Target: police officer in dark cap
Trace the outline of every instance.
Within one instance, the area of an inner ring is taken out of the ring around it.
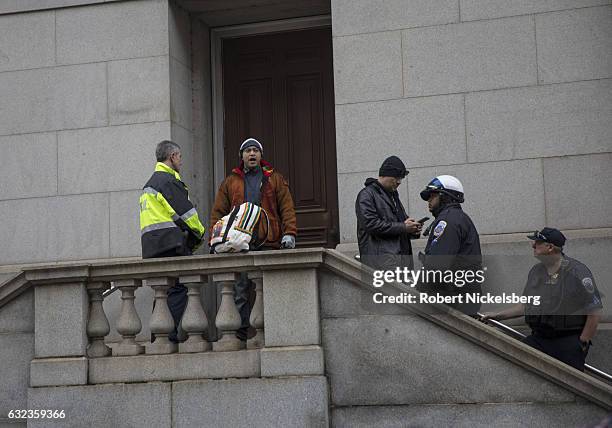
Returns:
[[[399,197],[397,189],[408,172],[403,162],[396,156],[389,156],[381,165],[378,178],[368,178],[365,182],[364,187],[358,194],[355,206],[357,221],[357,232],[361,262],[376,269],[392,270],[398,267],[413,268],[412,251],[410,240],[419,237],[422,225],[408,216]]]
[[[537,306],[535,299],[528,304],[517,304],[505,310],[483,314],[481,320],[493,319],[500,320],[518,317],[524,314],[526,322],[532,329],[532,334],[523,340],[527,344],[584,372],[585,359],[598,325],[602,306],[601,297],[597,288],[591,271],[582,263],[565,255],[562,250],[567,238],[557,229],[546,227],[528,236],[532,241],[533,255],[540,261],[529,272],[523,295],[539,297]]]
[[[482,259],[479,235],[470,217],[462,210],[461,205],[464,201],[464,191],[462,183],[455,176],[445,175],[440,175],[431,180],[420,195],[423,200],[428,202],[428,207],[435,219],[422,235],[429,237],[424,252],[418,256],[426,271],[440,271],[444,272],[471,271],[475,272],[482,269]],[[417,285],[417,290],[445,296],[456,296],[463,294],[471,293],[475,295],[481,293],[482,289],[481,284],[475,281],[468,281],[460,286],[452,282],[441,282],[437,280],[424,281]],[[478,302],[467,302],[463,301],[449,305],[469,315],[475,315],[480,307]]]

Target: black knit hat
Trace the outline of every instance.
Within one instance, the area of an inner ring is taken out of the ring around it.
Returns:
[[[408,172],[403,162],[396,156],[390,156],[384,160],[379,170],[379,176],[383,177],[387,177],[404,178],[408,173]]]

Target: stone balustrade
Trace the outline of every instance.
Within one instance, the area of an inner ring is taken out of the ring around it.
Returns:
[[[141,354],[153,355],[181,353],[236,351],[247,348],[245,344],[235,336],[241,325],[241,318],[235,303],[234,285],[239,278],[238,273],[214,273],[210,284],[207,275],[199,274],[121,279],[113,281],[115,286],[121,294],[121,307],[119,316],[116,322],[116,330],[121,336],[120,342],[112,344],[112,356],[133,356]],[[90,341],[87,352],[88,357],[93,358],[110,356],[110,349],[104,342],[104,337],[110,333],[109,323],[102,304],[102,292],[110,287],[110,283],[98,282],[90,283],[86,285],[90,297],[89,304],[89,315],[87,323],[87,335]],[[141,332],[142,324],[134,303],[136,290],[144,285],[154,289],[154,302],[151,302],[152,312],[149,322],[151,341],[143,344],[136,341],[137,335]],[[258,334],[248,342],[249,349],[258,349],[264,347],[263,302],[263,274],[259,271],[254,271],[248,275],[255,280],[257,296],[251,318],[253,327]],[[169,337],[175,326],[167,301],[167,292],[177,281],[187,287],[187,303],[179,327],[179,335],[180,343],[173,343]],[[221,298],[216,317],[211,321],[218,331],[218,340],[211,342],[207,339],[209,323],[200,298],[202,287],[219,287]]]
[[[213,255],[35,268],[25,272],[26,279],[34,286],[36,308],[35,357],[31,367],[43,367],[30,382],[34,386],[51,386],[125,382],[162,381],[201,378],[250,377],[304,374],[304,368],[286,369],[283,360],[294,355],[314,356],[313,374],[322,375],[317,279],[316,269],[323,261],[323,251],[313,250],[272,251],[232,255]],[[234,284],[245,271],[254,284],[254,301],[249,322],[256,334],[245,343],[235,336],[242,322],[235,302]],[[169,340],[175,324],[168,306],[168,289],[178,282],[187,287],[187,303],[179,327],[179,344]],[[110,313],[104,300],[105,290],[116,289],[110,295],[118,306]]]

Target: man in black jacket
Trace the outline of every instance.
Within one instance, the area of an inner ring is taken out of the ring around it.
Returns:
[[[413,268],[412,251],[410,239],[417,238],[420,234],[422,225],[408,216],[399,198],[397,189],[408,172],[402,161],[397,156],[389,156],[381,165],[378,179],[369,178],[364,182],[365,187],[358,194],[355,206],[357,219],[357,230],[361,262],[375,269],[393,270],[397,267]]]

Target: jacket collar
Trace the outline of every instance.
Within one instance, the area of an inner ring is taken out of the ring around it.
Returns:
[[[272,174],[274,170],[271,164],[262,159],[260,162],[260,165],[262,169],[263,175],[265,177],[270,177]],[[244,179],[245,174],[244,173],[244,161],[241,160],[240,165],[231,170],[233,171],[232,172],[238,175],[242,178]]]
[[[158,172],[164,172],[173,175],[177,180],[182,181],[180,176],[178,172],[171,168],[169,166],[162,162],[157,162],[155,166],[155,171]]]
[[[399,198],[399,194],[397,191],[391,192],[386,191],[380,184],[376,178],[368,178],[365,183],[365,187],[370,186],[382,196],[384,200],[391,208],[394,213],[397,209],[397,204],[400,203]]]
[[[459,203],[455,202],[449,202],[439,207],[433,212],[432,213],[436,219],[438,217],[445,211],[451,209],[457,209],[462,210],[461,206]]]

